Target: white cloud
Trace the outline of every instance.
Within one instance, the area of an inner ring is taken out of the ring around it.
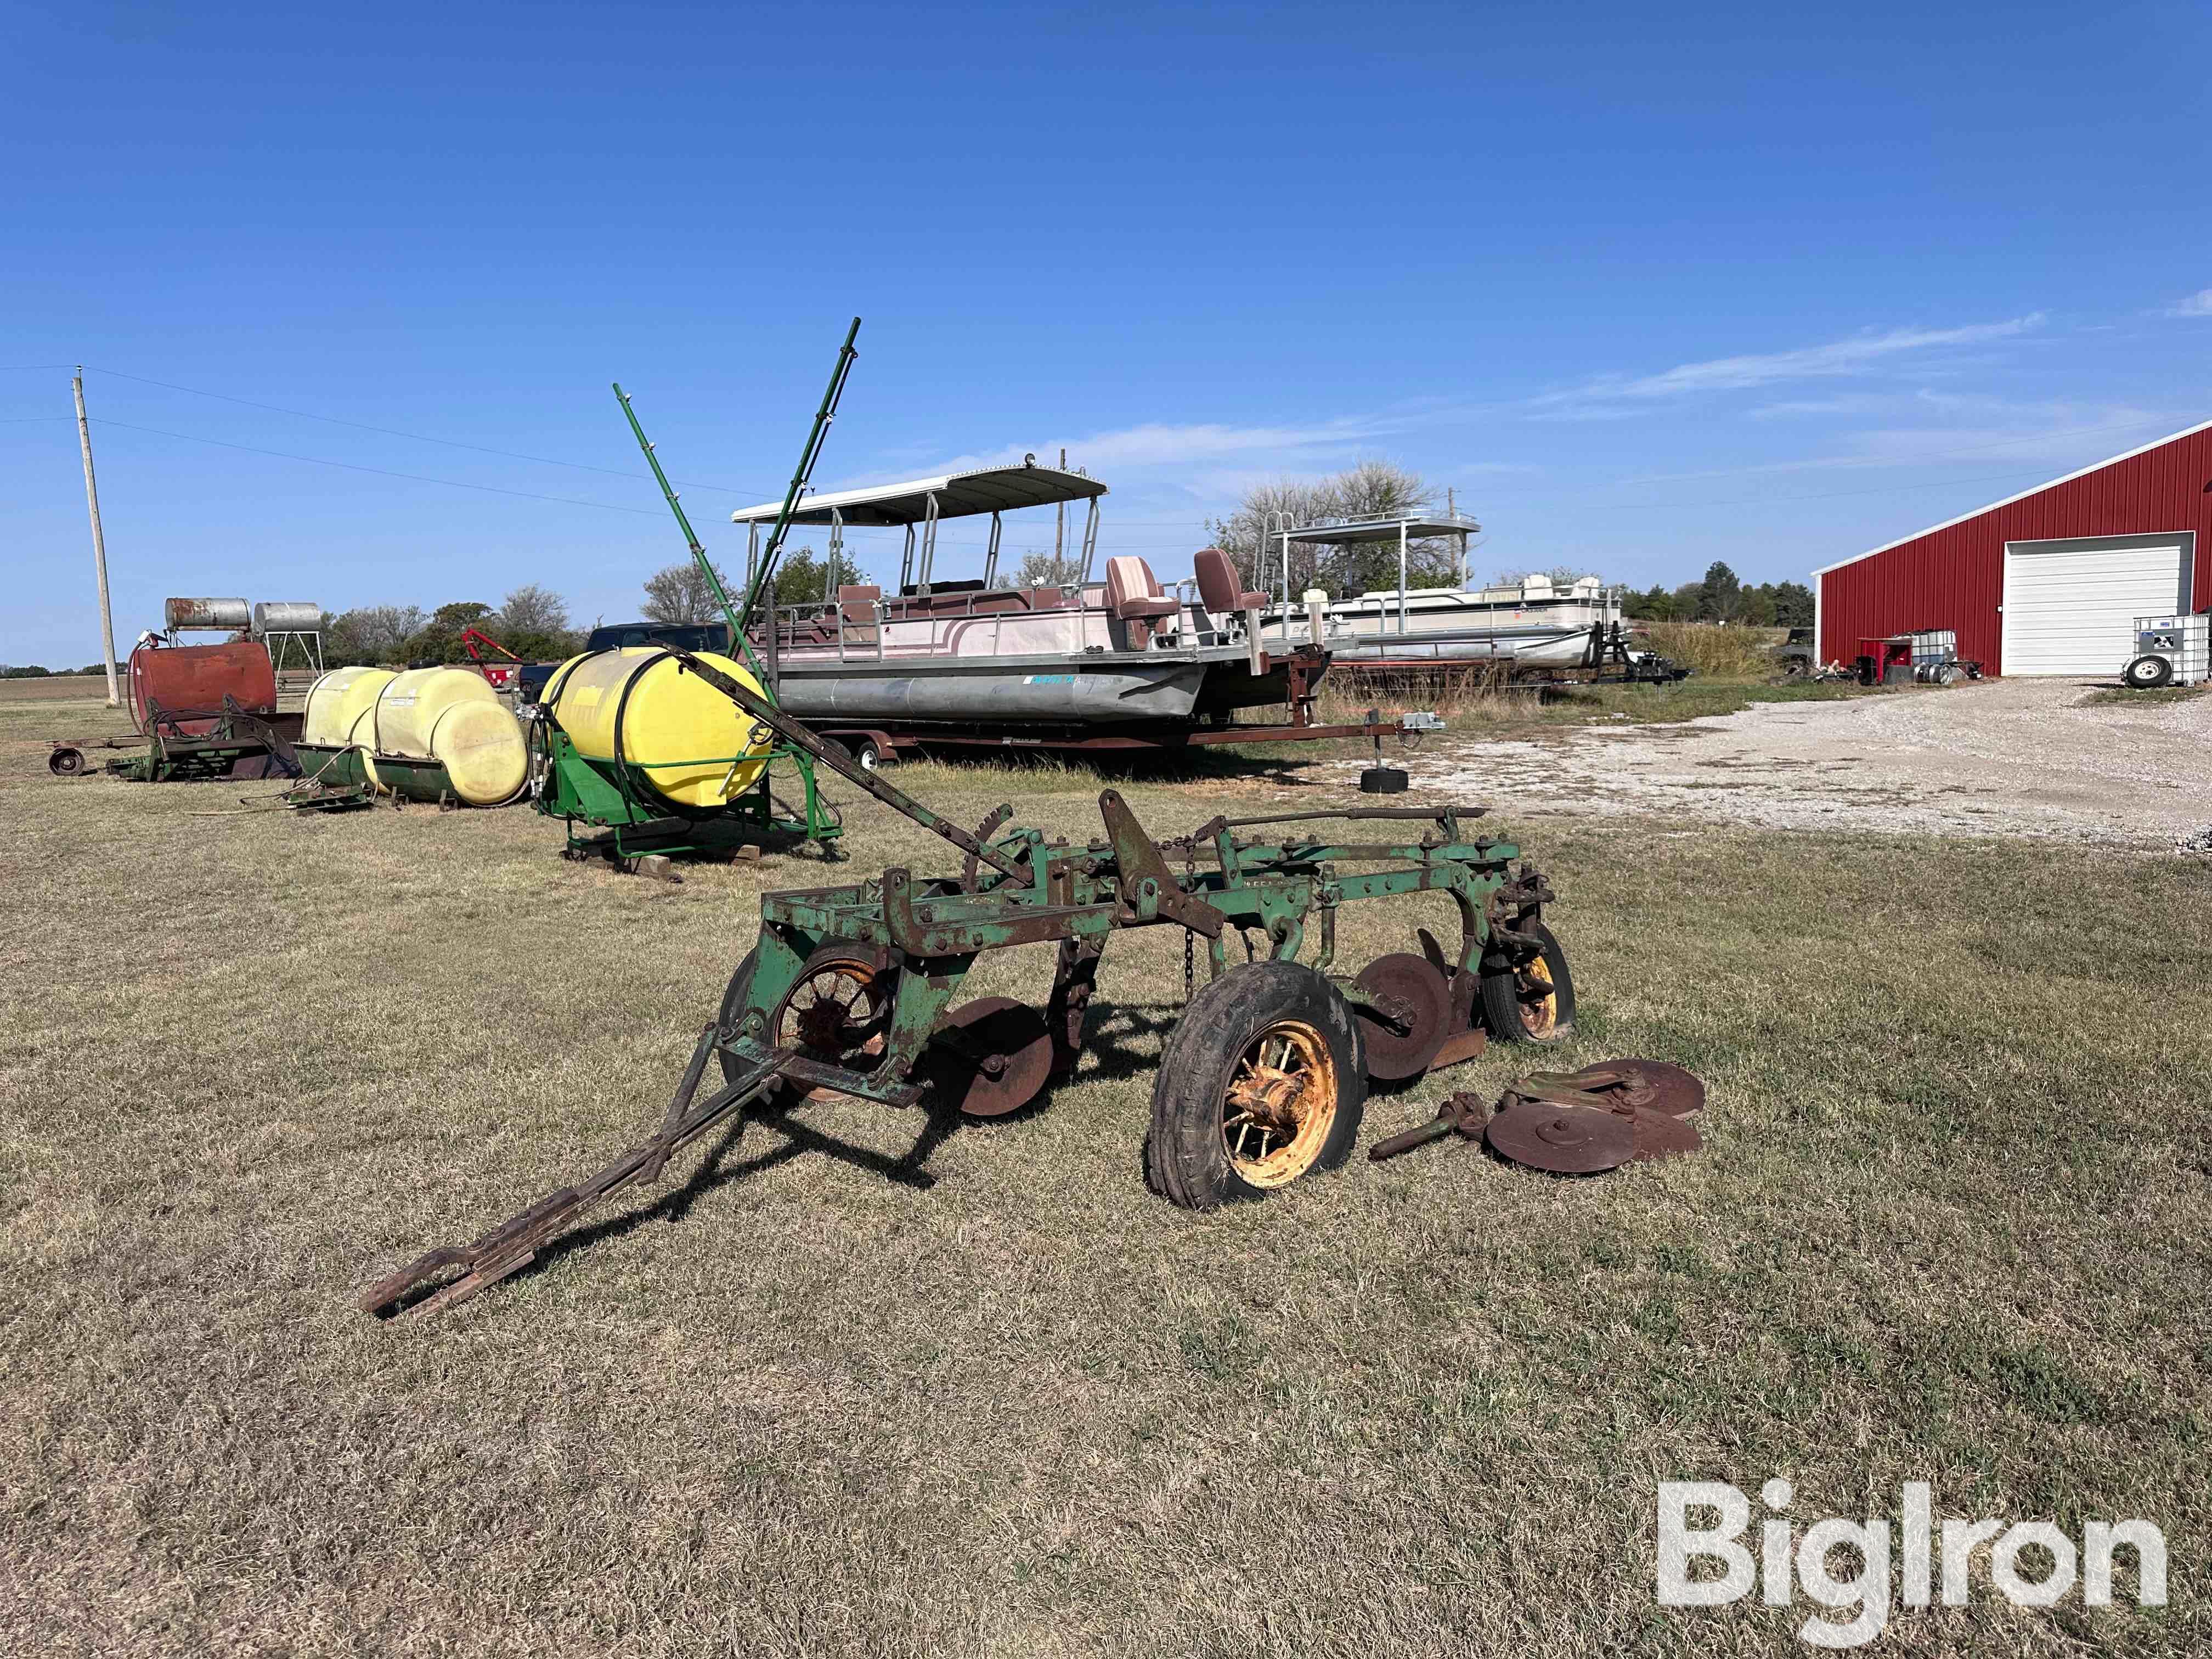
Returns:
[[[2165,313],[2170,316],[2196,318],[2212,317],[2212,288],[2207,288],[2184,298]]]
[[[1740,355],[1683,364],[1652,375],[1600,377],[1582,386],[1529,398],[1524,407],[1540,411],[1537,419],[1616,418],[1656,402],[1680,397],[1751,389],[1776,383],[1866,374],[1888,359],[2014,337],[2040,326],[2045,318],[2040,312],[2010,319],[1942,329],[1894,329],[1883,333],[1869,331],[1839,341],[1771,353]]]
[[[1084,467],[1102,477],[1116,471],[1157,466],[1182,466],[1231,457],[1276,454],[1309,462],[1332,451],[1346,451],[1406,426],[1403,419],[1351,417],[1310,426],[1237,426],[1208,422],[1180,424],[1153,422],[1066,440],[1070,465]],[[1030,447],[1009,446],[994,452],[967,453],[870,482],[883,483],[975,469],[1018,465],[1030,453],[1043,463],[1056,459],[1060,439]],[[864,483],[838,485],[838,489],[866,487]]]
[[[2019,418],[2008,425],[1882,428],[1851,434],[1843,453],[1735,467],[1644,475],[1621,483],[1644,483],[1809,471],[1942,466],[1985,471],[2013,465],[2057,470],[2080,465],[2171,432],[2185,423],[2185,416],[2125,405],[2009,404],[2001,398],[1962,398],[1934,401],[1986,407],[1985,413],[1999,420],[2015,411]]]

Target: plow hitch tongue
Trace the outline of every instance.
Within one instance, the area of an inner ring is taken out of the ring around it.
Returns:
[[[726,1081],[723,1088],[693,1103],[708,1062],[715,1051],[716,1029],[711,1025],[703,1031],[659,1131],[581,1183],[557,1190],[468,1245],[440,1246],[369,1287],[357,1299],[362,1310],[379,1315],[451,1268],[464,1271],[430,1294],[395,1312],[422,1317],[457,1304],[532,1262],[538,1252],[598,1201],[635,1181],[657,1181],[671,1154],[775,1085],[791,1055],[777,1051]]]

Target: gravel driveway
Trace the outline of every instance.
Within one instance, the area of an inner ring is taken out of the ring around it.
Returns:
[[[1678,725],[1578,728],[1547,739],[1492,741],[1443,735],[1402,760],[1419,790],[1512,805],[1515,811],[1599,816],[1675,812],[1699,819],[1772,827],[2045,836],[2141,848],[2166,847],[2212,823],[2212,695],[2173,702],[2089,702],[2093,683],[2026,678],[1911,690],[1834,702],[1759,703],[1737,714]]]

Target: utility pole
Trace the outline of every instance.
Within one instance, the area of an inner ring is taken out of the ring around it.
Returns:
[[[72,382],[93,540],[107,690],[106,707],[118,707],[118,678],[103,535],[80,365]]]
[[[1059,573],[1060,562],[1064,556],[1064,544],[1066,508],[1065,500],[1056,507],[1056,524],[1054,556],[1055,562],[1055,573]],[[1064,472],[1066,467],[1066,452],[1064,446],[1059,451],[1059,469]]]

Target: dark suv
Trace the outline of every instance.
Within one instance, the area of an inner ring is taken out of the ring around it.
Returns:
[[[727,653],[729,647],[729,630],[727,623],[672,624],[641,621],[598,626],[590,632],[584,647],[586,653],[643,645],[668,645],[691,651]],[[526,704],[538,702],[558,663],[530,663],[521,666],[520,700]]]

